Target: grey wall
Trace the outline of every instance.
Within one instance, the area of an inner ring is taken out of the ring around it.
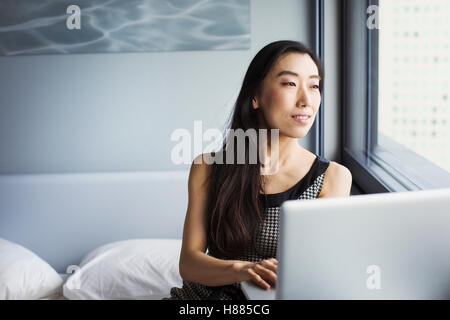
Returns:
[[[341,162],[341,158],[340,149],[342,112],[340,112],[341,100],[340,74],[341,62],[340,46],[341,40],[341,32],[340,23],[341,23],[339,11],[340,0],[334,0],[332,1],[324,1],[324,50],[325,85],[324,89],[323,106],[325,110],[324,123],[324,152],[326,158]]]
[[[275,40],[288,39],[299,40],[313,48],[313,0],[252,0],[251,5],[251,51],[197,51],[106,54],[82,54],[0,57],[0,174],[103,172],[160,170],[185,170],[189,165],[175,166],[170,160],[171,149],[176,143],[170,140],[171,133],[178,128],[185,128],[193,133],[194,120],[203,120],[203,129],[217,128],[222,130],[239,90],[246,70],[252,58],[265,45]],[[313,134],[310,134],[299,142],[306,148],[311,150]]]
[[[325,81],[323,105],[325,110],[324,127],[324,145],[325,157],[343,164],[341,151],[342,131],[342,124],[343,116],[341,110],[342,95],[341,76],[342,64],[343,58],[341,53],[342,35],[342,30],[341,25],[342,21],[342,17],[340,13],[340,6],[343,0],[334,0],[330,1],[324,1],[324,29],[324,44],[325,50],[324,54],[325,76]],[[363,194],[363,192],[353,180],[351,191],[351,195]]]

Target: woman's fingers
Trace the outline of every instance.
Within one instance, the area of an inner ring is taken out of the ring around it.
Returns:
[[[266,290],[275,285],[277,280],[277,274],[276,276],[278,260],[271,258],[269,259],[263,260],[258,263],[252,263],[248,262],[236,263],[234,267],[239,273],[243,271],[247,274],[246,278]]]
[[[257,264],[254,268],[255,272],[259,275],[270,284],[270,285],[275,286],[277,278],[277,276],[275,272],[271,270],[260,264]]]
[[[258,274],[252,269],[248,269],[249,274],[252,276],[252,282],[266,290],[270,289],[270,285]]]
[[[271,259],[267,260],[264,260],[260,262],[261,265],[270,270],[276,273],[277,269],[277,264],[271,261]]]

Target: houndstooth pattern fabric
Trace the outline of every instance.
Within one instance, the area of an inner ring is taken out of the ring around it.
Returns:
[[[260,231],[247,247],[243,250],[241,255],[233,258],[233,260],[238,260],[254,262],[259,262],[262,260],[276,257],[277,246],[279,234],[279,219],[280,207],[268,207],[264,209],[264,224]],[[182,288],[173,287],[170,291],[170,297],[162,299],[183,300],[204,300],[208,299],[227,300],[234,300],[241,296],[240,291],[240,283],[235,283],[230,285],[217,287],[215,286],[207,286],[192,282],[184,281]],[[318,197],[322,188],[325,173],[323,173],[315,179],[311,186],[306,189],[297,199],[302,200],[314,199]]]

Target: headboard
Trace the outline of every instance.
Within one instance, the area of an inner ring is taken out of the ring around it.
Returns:
[[[181,239],[188,198],[188,182],[189,171],[156,171],[150,172],[114,173],[50,174],[15,175],[0,175],[0,237],[20,244],[34,252],[47,262],[59,273],[65,273],[68,265],[79,264],[84,255],[98,246],[111,242],[129,239],[144,238],[164,238]]]

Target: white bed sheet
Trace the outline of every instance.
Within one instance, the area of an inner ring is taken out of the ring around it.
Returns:
[[[70,275],[68,274],[59,274],[63,280],[63,284],[61,285],[60,290],[56,293],[47,297],[39,299],[40,300],[69,300],[63,294],[63,286],[65,282]],[[155,294],[153,295],[143,296],[139,297],[135,297],[134,301],[135,300],[160,300],[163,298],[168,297],[171,295],[169,294]]]

